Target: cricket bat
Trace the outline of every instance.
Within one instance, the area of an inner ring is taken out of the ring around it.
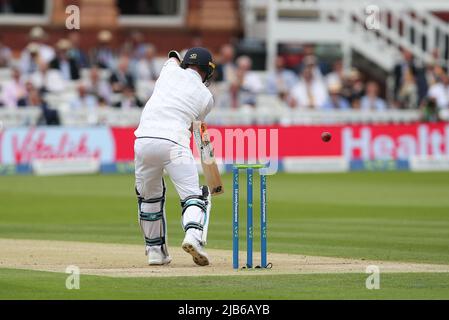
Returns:
[[[211,143],[209,133],[208,135],[206,124],[200,121],[194,121],[192,125],[192,130],[194,137],[195,142],[201,159],[201,163],[206,182],[209,188],[211,195],[218,195],[224,192],[223,186],[220,175],[214,155],[214,151],[213,147]]]

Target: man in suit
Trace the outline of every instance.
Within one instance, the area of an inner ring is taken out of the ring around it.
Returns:
[[[71,47],[70,41],[66,39],[61,39],[56,43],[57,52],[56,56],[50,63],[50,69],[56,69],[60,71],[64,80],[76,80],[80,79],[80,74],[79,67],[75,59],[69,56],[68,52]]]
[[[220,62],[217,66],[216,73],[214,80],[218,82],[223,81],[227,82],[231,82],[234,77],[235,77],[235,73],[237,68],[234,62],[235,54],[234,47],[230,44],[225,44],[220,51]]]
[[[122,93],[126,87],[135,87],[135,81],[133,76],[129,70],[129,58],[124,55],[119,58],[118,65],[116,70],[110,77],[110,82],[112,89],[114,93]]]

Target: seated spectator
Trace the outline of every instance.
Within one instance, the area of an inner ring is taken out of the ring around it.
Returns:
[[[379,87],[377,83],[373,81],[371,81],[367,83],[366,88],[366,95],[362,97],[360,105],[360,109],[366,111],[370,110],[375,111],[383,111],[387,109],[387,107],[386,103],[383,99],[379,97]]]
[[[39,66],[37,71],[32,73],[29,78],[34,87],[41,92],[61,92],[65,89],[67,84],[60,71],[55,69],[49,69],[47,63],[41,62]]]
[[[55,52],[53,48],[46,44],[48,37],[44,30],[40,27],[33,27],[31,30],[29,35],[30,41],[34,49],[33,52],[37,51],[38,56],[41,61],[48,64],[53,60],[55,56]],[[27,47],[22,53],[20,61],[21,67],[22,72],[26,73],[30,73],[36,70],[32,70],[33,58],[31,54],[31,50]]]
[[[87,89],[90,94],[94,95],[97,99],[101,99],[109,103],[110,103],[111,92],[111,88],[109,83],[105,80],[101,79],[100,74],[100,70],[98,67],[94,66],[89,70],[89,76],[86,80],[84,85]]]
[[[104,108],[110,106],[109,102],[104,99],[105,98],[99,97],[98,100],[98,107],[100,108]]]
[[[144,41],[144,36],[141,31],[135,30],[133,31],[132,31],[128,38],[128,39],[123,46],[122,50],[122,54],[126,54],[130,56],[131,60],[136,61],[137,61],[144,57],[145,53],[146,53],[147,45]]]
[[[301,73],[306,69],[312,69],[313,73],[313,77],[318,80],[323,81],[323,74],[318,64],[318,60],[316,56],[314,55],[306,55],[303,59],[298,70],[300,74]]]
[[[26,49],[22,52],[22,57],[27,55],[27,59],[26,59],[22,61],[21,59],[21,70],[23,74],[28,75],[38,71],[40,63],[44,63],[40,57],[39,50],[39,45],[36,43],[32,42],[27,45]],[[23,62],[26,60],[26,63]]]
[[[21,74],[18,67],[12,67],[12,79],[5,84],[1,91],[1,100],[3,105],[10,108],[14,108],[18,106],[18,101],[23,98],[26,94],[26,89],[24,83],[21,78]]]
[[[80,47],[80,33],[75,31],[69,34],[68,39],[71,43],[71,47],[68,54],[70,58],[74,59],[79,68],[89,68],[90,64],[89,65],[89,60],[87,54]]]
[[[60,125],[60,121],[58,112],[50,108],[46,102],[42,98],[40,92],[29,83],[27,85],[27,92],[26,96],[19,101],[19,107],[37,107],[41,108],[42,112],[40,119],[38,120],[38,124],[43,125]]]
[[[449,107],[449,76],[445,73],[443,73],[439,78],[436,83],[432,85],[429,89],[428,93],[428,97],[434,99],[436,103],[436,106],[440,109],[444,109]]]
[[[321,107],[328,99],[328,95],[327,90],[321,78],[317,78],[314,65],[308,65],[303,71],[299,81],[292,89],[290,93],[289,100],[289,105],[292,107],[304,109],[317,109]]]
[[[348,100],[351,105],[352,109],[360,109],[360,103],[362,98],[365,94],[365,85],[362,78],[360,73],[357,69],[353,68],[348,73],[344,75],[343,79],[341,95]]]
[[[129,58],[124,55],[120,57],[115,73],[114,71],[110,77],[110,82],[112,89],[113,93],[122,93],[125,87],[135,87],[134,79],[133,75],[129,72]]]
[[[10,66],[12,59],[12,53],[10,48],[5,45],[2,41],[2,36],[0,33],[0,68],[5,68]]]
[[[160,71],[156,63],[156,50],[155,46],[150,44],[146,48],[143,55],[138,60],[135,66],[135,74],[137,79],[144,81],[154,81],[158,78]]]
[[[415,78],[413,74],[409,68],[404,75],[404,79],[402,82],[402,84],[397,96],[397,102],[400,108],[405,109],[416,109],[418,106],[418,89]]]
[[[427,63],[426,62],[424,74],[425,80],[429,88],[439,80],[440,78],[445,72],[444,68],[441,66],[445,64],[444,63],[440,57],[440,54],[439,49],[435,48],[432,52],[432,56],[431,60]]]
[[[29,95],[32,90],[36,90],[36,89],[32,83],[31,81],[27,80],[24,85],[25,87],[25,92],[23,96],[17,101],[17,107],[25,107],[30,106],[29,101]]]
[[[91,109],[96,108],[98,104],[98,100],[96,96],[88,92],[87,87],[83,84],[79,84],[77,88],[77,96],[71,101],[70,102],[70,106],[75,109],[79,109],[84,108]]]
[[[349,103],[345,98],[341,96],[341,87],[340,83],[337,82],[335,83],[330,84],[328,88],[329,96],[328,100],[322,105],[322,109],[325,110],[348,110],[351,108]]]
[[[66,39],[60,39],[56,45],[57,50],[57,54],[55,58],[51,61],[50,65],[50,69],[59,70],[64,80],[68,81],[73,80],[77,80],[80,78],[80,74],[79,67],[76,62],[75,59],[70,57],[68,53],[71,47],[70,41]]]
[[[344,73],[343,64],[341,59],[338,60],[334,62],[332,72],[326,75],[325,79],[326,79],[327,86],[332,85],[337,83],[342,84],[344,79]]]
[[[324,62],[319,60],[316,54],[315,49],[315,44],[304,44],[298,47],[299,51],[299,63],[293,68],[297,73],[301,73],[305,68],[309,61],[313,59],[316,69],[314,70],[316,78],[320,78],[324,75],[330,72],[328,64]]]
[[[91,51],[91,63],[97,65],[101,68],[106,69],[114,69],[115,55],[111,45],[112,37],[112,33],[107,30],[103,30],[98,33],[97,38],[98,43],[96,48]]]
[[[231,104],[234,109],[242,105],[248,105],[255,106],[256,100],[256,95],[263,90],[263,85],[259,77],[251,71],[252,65],[252,61],[250,57],[246,56],[240,56],[237,60],[237,68],[233,78],[230,79]]]
[[[442,67],[438,64],[434,62],[433,62],[426,64],[424,75],[426,83],[427,83],[429,88],[438,81],[442,74],[445,73]]]
[[[296,83],[297,83],[298,79],[294,72],[290,70],[285,68],[285,62],[283,57],[278,56],[275,61],[275,70],[269,73],[267,77],[267,90],[266,88],[267,94],[278,95],[280,99],[284,100],[287,98],[288,94]]]
[[[214,77],[216,82],[220,82],[222,81],[226,82],[230,82],[233,78],[236,70],[236,66],[234,62],[235,54],[234,47],[230,44],[226,44],[221,47],[219,61],[216,68]]]
[[[143,107],[143,106],[142,102],[138,99],[135,93],[134,88],[130,86],[126,86],[123,90],[120,100],[113,105],[114,107],[123,109],[127,109],[135,107],[139,107],[139,108]]]

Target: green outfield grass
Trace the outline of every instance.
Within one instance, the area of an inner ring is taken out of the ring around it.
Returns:
[[[371,259],[449,264],[449,173],[419,173],[396,172],[392,173],[367,173],[300,175],[279,174],[268,178],[268,230],[269,252],[289,253]],[[137,223],[136,201],[133,189],[133,175],[108,175],[100,176],[41,177],[22,176],[0,177],[0,238],[35,239],[48,239],[141,244],[142,240]],[[364,281],[360,282],[367,275],[325,275],[270,276],[268,283],[278,284],[262,296],[253,289],[250,297],[234,296],[247,282],[253,281],[254,277],[198,278],[211,285],[211,291],[225,284],[230,295],[214,295],[214,298],[271,298],[387,298],[448,298],[449,288],[439,282],[449,283],[447,274],[418,274],[384,275],[392,281],[385,285],[390,290],[380,290],[375,293],[364,289]],[[15,297],[58,298],[87,298],[96,296],[94,291],[71,293],[65,291],[51,293],[52,284],[63,275],[24,271],[0,270],[0,298]],[[224,176],[226,191],[224,195],[214,198],[209,236],[209,247],[231,249],[231,226],[232,196],[231,175]],[[99,283],[106,291],[97,298],[119,298],[122,291],[124,298],[138,298],[139,289],[148,286],[162,286],[165,280],[175,283],[177,279],[135,279],[126,284],[129,279],[106,279],[99,277],[86,277],[86,282]],[[173,187],[169,182],[167,208],[170,245],[180,245],[183,235],[180,225],[180,205]],[[43,292],[36,296],[26,295],[33,291],[34,282],[47,282]],[[175,285],[172,293],[168,292],[166,298],[184,298],[177,294],[189,289]],[[241,189],[246,188],[242,176]],[[199,294],[196,298],[209,298]],[[33,279],[27,286],[26,279]],[[292,290],[281,290],[282,286]],[[348,286],[354,289],[347,292]],[[361,288],[356,290],[355,283]]]
[[[271,276],[263,277],[258,276],[200,277],[192,281],[193,277],[161,278],[112,278],[92,276],[80,276],[80,290],[67,290],[65,286],[67,274],[18,270],[0,269],[0,299],[155,299],[211,299],[215,300],[224,299],[332,299],[449,299],[449,274],[445,273],[439,274],[417,273],[386,274],[381,275],[380,290],[367,290],[365,286],[366,274],[327,274]]]

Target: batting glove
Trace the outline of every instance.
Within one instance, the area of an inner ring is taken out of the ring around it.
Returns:
[[[176,51],[175,50],[171,50],[168,54],[168,58],[176,58],[180,63],[182,60],[181,55]]]

